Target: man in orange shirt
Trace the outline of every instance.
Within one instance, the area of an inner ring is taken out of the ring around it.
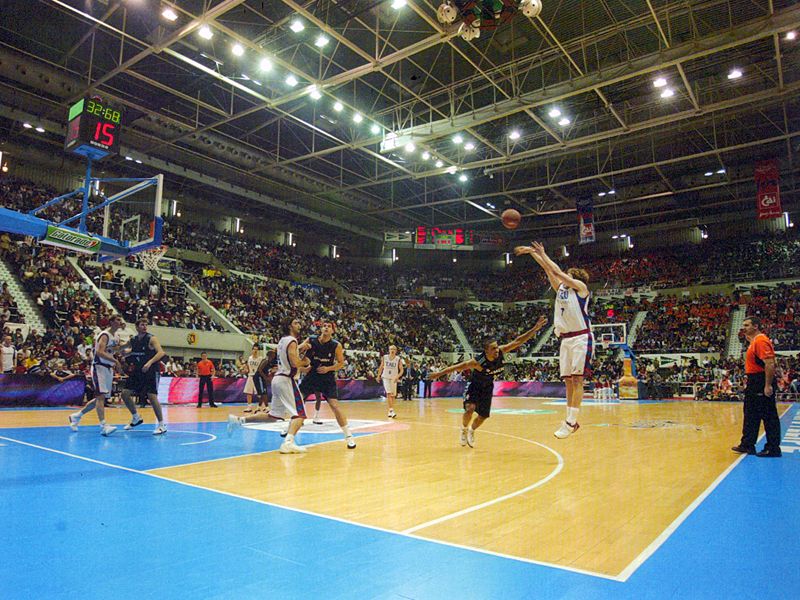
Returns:
[[[208,387],[209,407],[214,408],[218,406],[214,403],[213,386],[212,378],[215,373],[215,367],[213,362],[207,358],[207,353],[201,352],[201,359],[197,364],[197,372],[200,379],[197,408],[202,407],[202,401],[204,388]]]
[[[755,446],[761,422],[763,419],[767,440],[764,449],[758,453],[758,457],[780,457],[782,453],[780,447],[781,432],[775,397],[775,354],[772,342],[760,329],[760,318],[749,317],[744,320],[742,330],[750,344],[746,352],[745,363],[745,372],[747,376],[747,383],[744,400],[744,413],[743,432],[740,445],[731,448],[734,452],[750,454],[756,454]]]

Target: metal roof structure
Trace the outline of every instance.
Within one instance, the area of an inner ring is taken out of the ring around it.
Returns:
[[[98,94],[125,108],[125,153],[201,192],[228,198],[232,210],[275,214],[302,224],[322,223],[350,233],[373,238],[420,224],[497,230],[501,210],[513,206],[525,215],[520,237],[529,229],[559,235],[575,228],[575,199],[594,197],[599,230],[612,223],[629,229],[670,221],[700,221],[754,210],[753,168],[756,160],[774,158],[780,163],[784,204],[797,207],[797,156],[800,131],[800,38],[799,4],[786,0],[544,0],[541,15],[530,19],[519,12],[472,41],[463,40],[458,27],[437,21],[438,0],[3,0],[0,30],[0,118],[11,137],[44,143],[20,123],[33,118],[44,124],[56,148],[69,104],[88,94]],[[117,167],[136,170],[136,164],[120,155]]]

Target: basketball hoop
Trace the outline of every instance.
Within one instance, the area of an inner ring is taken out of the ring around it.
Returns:
[[[158,264],[168,250],[168,246],[164,245],[160,246],[157,246],[147,250],[142,251],[137,254],[141,260],[145,269],[149,271],[158,271]]]

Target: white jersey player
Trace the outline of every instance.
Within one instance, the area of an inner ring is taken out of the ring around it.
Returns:
[[[591,362],[593,355],[593,338],[587,309],[590,301],[590,293],[588,287],[589,275],[584,269],[571,268],[565,273],[546,253],[542,244],[535,242],[530,247],[522,246],[515,248],[515,255],[530,254],[544,270],[552,287],[556,293],[554,313],[554,331],[561,341],[560,346],[560,373],[566,384],[567,404],[567,417],[554,434],[557,438],[565,438],[579,429],[577,418],[583,395],[584,376],[591,375]]]
[[[253,344],[252,351],[246,362],[247,374],[247,378],[244,389],[244,393],[247,398],[247,406],[243,412],[252,412],[252,405],[253,397],[257,392],[254,379],[262,359],[259,350],[258,344]]]
[[[394,410],[394,401],[396,396],[397,386],[397,382],[402,376],[404,372],[404,363],[401,357],[397,355],[397,347],[392,344],[389,348],[389,353],[383,356],[381,360],[378,372],[378,379],[382,380],[383,386],[386,393],[388,408],[388,418],[395,418],[396,414]]]
[[[284,335],[279,341],[277,349],[277,370],[272,380],[271,386],[273,398],[272,402],[274,410],[282,408],[283,414],[291,419],[285,441],[280,448],[280,453],[288,454],[293,453],[305,453],[306,449],[295,444],[295,436],[303,424],[306,417],[303,398],[297,383],[297,378],[300,373],[308,370],[309,359],[300,358],[297,339],[300,333],[301,327],[300,320],[288,318],[283,322],[283,331]]]
[[[72,431],[77,431],[78,425],[83,415],[95,408],[100,422],[100,431],[103,436],[107,436],[115,431],[117,427],[106,424],[104,411],[106,399],[112,394],[114,370],[124,371],[115,354],[121,348],[118,333],[126,324],[121,316],[117,315],[112,318],[108,329],[102,331],[96,335],[93,361],[91,369],[92,380],[95,396],[82,410],[69,416],[69,424]]]

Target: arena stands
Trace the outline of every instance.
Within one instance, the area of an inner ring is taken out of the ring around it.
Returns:
[[[741,301],[747,304],[747,315],[760,317],[763,321],[763,327],[772,340],[776,350],[800,350],[800,291],[797,285],[790,285],[782,284],[772,288],[754,288],[750,294],[741,296]]]

